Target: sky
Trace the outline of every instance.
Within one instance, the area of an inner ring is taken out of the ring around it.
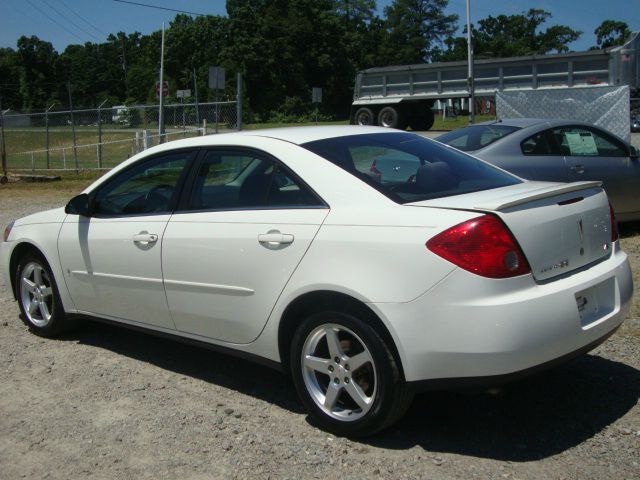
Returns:
[[[108,34],[120,31],[131,33],[138,31],[144,34],[160,29],[163,21],[168,24],[177,13],[109,0],[0,0],[0,47],[16,48],[17,39],[22,35],[35,35],[43,40],[51,42],[58,52],[62,52],[67,45],[88,42],[104,42]],[[471,22],[490,16],[519,14],[531,8],[543,9],[552,13],[552,18],[544,26],[562,24],[583,32],[579,40],[569,45],[574,51],[583,51],[596,44],[594,30],[605,19],[621,20],[626,22],[632,31],[640,31],[640,0],[471,0]],[[226,15],[225,0],[131,0],[136,2],[203,14]],[[458,14],[461,29],[466,22],[466,0],[450,0],[446,13]],[[378,9],[382,12],[384,6],[390,4],[392,0],[378,0]]]

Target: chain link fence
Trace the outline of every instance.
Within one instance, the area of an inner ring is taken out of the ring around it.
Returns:
[[[97,109],[88,109],[69,111],[53,111],[25,114],[8,111],[2,112],[3,136],[6,154],[6,167],[8,171],[48,171],[109,169],[137,153],[165,141],[239,129],[236,100],[221,102],[172,104],[164,106],[165,132],[161,137],[158,132],[159,107],[155,105],[119,105]]]

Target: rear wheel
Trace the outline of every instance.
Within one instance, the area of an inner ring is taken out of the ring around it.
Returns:
[[[390,425],[405,412],[411,401],[412,395],[402,378],[397,364],[387,344],[373,327],[357,317],[345,313],[327,311],[312,315],[303,321],[293,337],[290,364],[295,385],[301,399],[311,416],[320,426],[338,435],[359,436],[370,435]]]
[[[20,259],[16,272],[16,286],[19,305],[23,322],[36,334],[47,337],[55,336],[62,332],[67,325],[57,286],[49,266],[41,256],[34,253],[28,253]]]
[[[409,120],[409,124],[414,131],[427,131],[433,126],[435,119],[432,109],[427,109],[413,114],[413,116]]]
[[[389,128],[401,129],[402,130],[406,128],[406,124],[404,116],[400,110],[394,107],[388,106],[381,109],[378,115],[378,125]]]
[[[371,125],[375,125],[375,117],[373,112],[370,108],[362,107],[357,110],[354,117],[354,124],[366,126]]]

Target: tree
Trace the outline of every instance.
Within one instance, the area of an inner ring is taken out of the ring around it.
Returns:
[[[380,56],[383,64],[403,64],[420,63],[430,61],[437,53],[445,38],[452,35],[457,29],[458,15],[445,15],[444,10],[448,4],[448,0],[394,0],[392,4],[385,8],[384,12],[386,16],[386,35],[380,50]]]
[[[626,22],[621,21],[609,20],[605,20],[595,29],[594,33],[596,36],[597,46],[591,48],[594,49],[603,49],[615,46],[623,45],[626,39],[632,34]]]
[[[472,26],[475,58],[495,58],[566,52],[570,50],[568,44],[578,39],[582,32],[574,30],[567,26],[561,25],[553,25],[542,31],[541,26],[552,16],[549,12],[539,9],[531,9],[526,12],[516,15],[500,15],[496,17],[490,16],[478,21],[477,29]],[[438,59],[445,60],[462,60],[467,58],[467,44],[466,37],[450,37],[444,41],[448,48]]]
[[[55,88],[55,65],[58,55],[51,43],[40,40],[37,36],[21,36],[17,42],[17,54],[20,65],[20,94],[22,98],[22,108],[28,110],[35,108],[41,108],[49,101]]]

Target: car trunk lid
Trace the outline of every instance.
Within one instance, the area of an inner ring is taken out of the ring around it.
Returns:
[[[525,182],[520,184],[502,188],[406,204],[411,206],[461,209],[496,214],[510,230],[519,244],[531,267],[533,276],[539,281],[547,280],[583,267],[609,256],[611,249],[611,221],[608,200],[599,182],[579,182],[568,184],[557,184],[542,182]]]

